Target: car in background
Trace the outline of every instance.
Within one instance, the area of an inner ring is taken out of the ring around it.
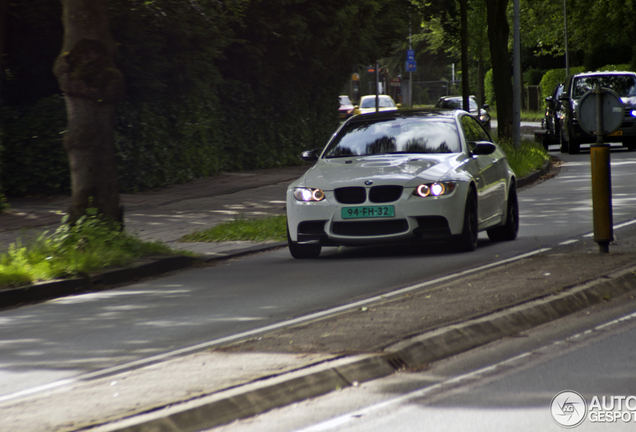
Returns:
[[[369,95],[361,97],[359,105],[355,106],[354,113],[356,115],[361,114],[376,113],[376,95]],[[384,112],[397,111],[400,105],[395,103],[391,97],[387,95],[378,95],[379,112]]]
[[[559,144],[561,135],[561,121],[563,118],[563,111],[560,99],[560,97],[563,92],[563,83],[558,83],[554,88],[550,96],[545,98],[546,105],[544,115],[541,121],[541,141],[545,149],[547,150],[550,144]]]
[[[610,89],[617,93],[623,103],[625,110],[624,120],[619,129],[610,135],[604,136],[604,142],[620,142],[630,150],[636,150],[636,72],[588,72],[568,76],[565,82],[563,91],[559,98],[563,108],[563,117],[560,121],[561,125],[561,152],[575,154],[580,152],[580,145],[584,143],[593,143],[597,140],[595,135],[591,135],[584,131],[579,124],[577,117],[577,107],[583,95],[597,85]]]
[[[340,119],[347,119],[353,115],[354,106],[350,99],[347,95],[339,95],[339,109],[338,111]]]
[[[317,258],[325,246],[352,246],[393,243],[449,243],[462,252],[475,250],[479,231],[486,231],[492,241],[515,240],[519,225],[519,216],[515,175],[509,165],[505,154],[474,116],[462,110],[432,110],[428,111],[399,111],[355,116],[343,123],[324,148],[303,152],[303,159],[316,163],[303,175],[288,186],[286,200],[288,246],[293,258]]]
[[[470,109],[468,110],[471,114],[475,115],[482,124],[487,130],[489,133],[491,130],[491,118],[487,110],[489,109],[489,105],[485,104],[479,109],[475,96],[470,96],[469,101]],[[463,109],[463,98],[460,96],[442,96],[435,105],[436,108],[451,109]]]

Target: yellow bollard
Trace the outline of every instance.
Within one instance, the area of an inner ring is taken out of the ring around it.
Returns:
[[[592,185],[594,238],[594,241],[598,243],[600,253],[609,253],[609,243],[614,240],[613,231],[613,217],[612,208],[611,185],[610,146],[607,144],[597,144],[590,146],[591,154],[591,163]]]

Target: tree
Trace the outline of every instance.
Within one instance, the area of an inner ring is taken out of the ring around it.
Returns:
[[[0,0],[0,65],[2,67],[2,60],[4,52],[5,35],[5,31],[6,15],[7,0]],[[1,94],[1,87],[0,89],[0,96]],[[0,67],[0,71],[2,68]]]
[[[497,106],[498,130],[498,136],[512,139],[512,108],[513,102],[511,65],[508,52],[508,45],[509,29],[507,13],[508,0],[486,0],[489,43],[493,73],[493,82],[495,95]]]
[[[468,7],[467,0],[460,0],[460,22],[461,56],[462,84],[462,105],[465,111],[470,111],[469,96],[470,96],[469,75],[468,52]]]
[[[93,207],[107,219],[123,223],[123,209],[120,205],[113,137],[115,103],[123,96],[124,86],[123,76],[113,61],[115,46],[109,27],[108,6],[109,0],[62,0],[62,19],[65,31],[61,53],[56,60],[53,69],[65,98],[67,110],[67,131],[64,137],[64,145],[69,158],[72,189],[72,202],[69,210],[70,222],[74,222],[86,213],[86,209]]]

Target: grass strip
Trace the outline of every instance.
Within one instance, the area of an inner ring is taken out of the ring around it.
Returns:
[[[511,139],[496,139],[499,146],[503,149],[507,156],[510,165],[519,179],[529,174],[542,168],[543,164],[549,159],[550,155],[541,144],[535,142],[530,140],[521,140],[519,147],[515,147]]]
[[[156,242],[146,242],[122,231],[118,225],[104,222],[96,216],[83,216],[73,227],[65,223],[52,234],[44,233],[35,240],[23,245],[19,242],[10,245],[8,252],[0,255],[0,288],[19,286],[39,281],[65,278],[94,273],[104,268],[122,266],[145,256],[172,255],[176,253],[166,245]]]
[[[282,215],[258,219],[246,219],[242,217],[217,225],[209,229],[184,236],[179,242],[211,242],[234,241],[264,241],[269,240],[278,241],[282,241],[286,240],[286,216]]]

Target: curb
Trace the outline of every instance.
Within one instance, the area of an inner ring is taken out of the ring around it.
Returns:
[[[530,301],[480,318],[438,329],[388,347],[385,354],[348,357],[313,366],[273,378],[258,381],[190,401],[173,404],[167,407],[92,428],[93,432],[161,432],[166,431],[195,432],[215,427],[265,412],[269,410],[323,395],[344,387],[355,386],[359,383],[387,376],[402,368],[437,361],[560,318],[636,289],[636,267],[631,267],[611,275],[568,290],[561,293]]]
[[[550,171],[553,165],[552,161],[552,157],[549,157],[547,161],[545,161],[541,169],[530,174],[524,177],[517,180],[517,188],[521,188],[526,186],[534,182],[546,174]]]
[[[185,269],[196,265],[231,259],[237,257],[287,246],[287,242],[278,242],[252,246],[224,253],[218,253],[211,257],[193,257],[182,255],[163,257],[154,257],[146,258],[139,263],[129,267],[112,269],[96,275],[66,279],[42,282],[15,288],[0,290],[0,310],[30,303],[35,303],[72,295],[101,291],[109,289],[114,285],[133,282],[143,278],[158,276],[170,272]]]

